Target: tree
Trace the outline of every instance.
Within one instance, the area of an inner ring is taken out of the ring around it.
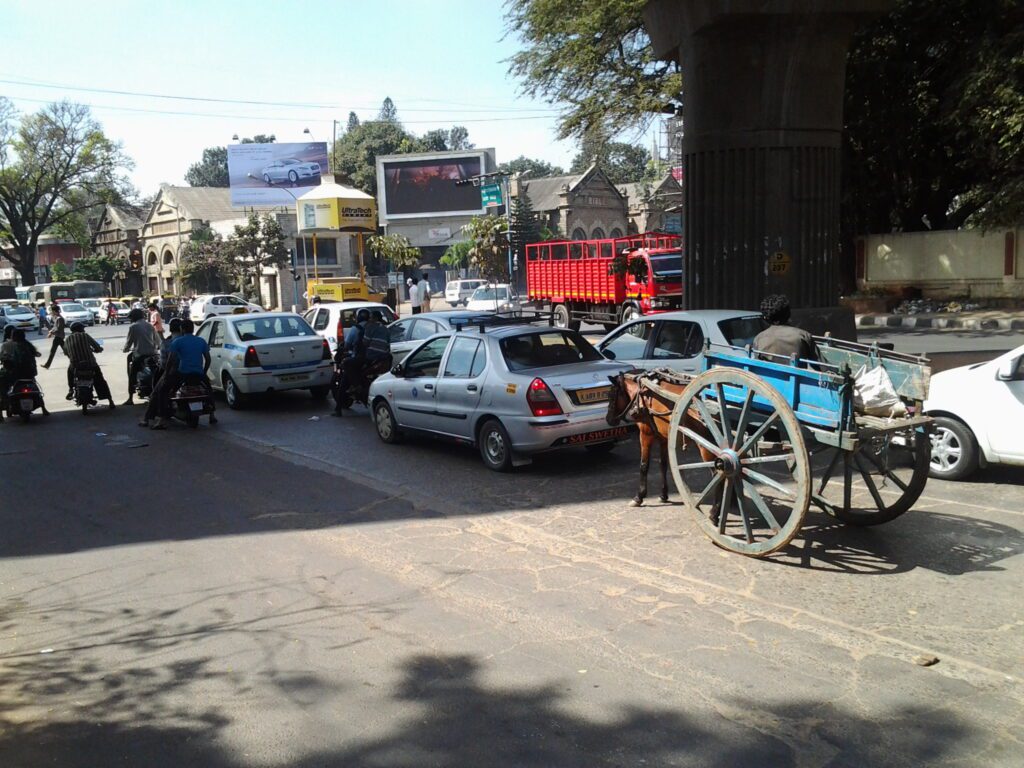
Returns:
[[[392,122],[368,121],[347,132],[337,140],[335,157],[336,171],[347,177],[354,186],[372,195],[376,195],[376,159],[378,155],[398,154],[410,137],[400,124]]]
[[[51,277],[54,282],[68,282],[74,279],[72,267],[62,262],[58,262],[50,265],[50,273]]]
[[[496,283],[506,282],[508,278],[508,220],[506,216],[476,216],[467,224],[463,226],[463,231],[468,237],[472,245],[468,252],[469,262],[485,280]]]
[[[498,165],[498,171],[512,175],[529,172],[530,178],[564,175],[565,171],[560,167],[542,160],[529,158],[521,155],[511,161],[507,161]]]
[[[678,99],[682,80],[676,64],[656,60],[651,44],[643,25],[642,10],[647,0],[525,0],[506,4],[506,22],[510,33],[518,37],[525,47],[509,59],[511,73],[522,80],[522,93],[560,105],[559,138],[582,137],[596,129],[607,135],[617,135],[626,129],[646,128],[666,104]]]
[[[441,263],[450,268],[460,270],[466,268],[469,264],[469,252],[473,245],[470,241],[459,241],[450,245],[440,259]]]
[[[104,255],[82,256],[74,262],[73,279],[99,281],[111,287],[115,277],[120,272],[127,271],[129,267],[128,259]]]
[[[527,244],[536,242],[540,239],[539,232],[539,225],[528,194],[524,188],[516,197],[512,198],[509,234],[512,250],[518,257],[521,265],[525,257]]]
[[[405,268],[417,266],[421,260],[421,253],[419,249],[413,246],[407,238],[398,234],[389,234],[387,235],[372,235],[367,240],[367,245],[377,258],[388,262],[391,266],[391,271],[399,271]]]
[[[454,126],[448,133],[448,149],[451,151],[460,151],[474,148],[475,145],[468,140],[468,130],[463,126]]]
[[[283,269],[290,265],[290,253],[281,227],[275,216],[254,214],[250,215],[245,225],[235,225],[233,234],[226,243],[233,270],[241,279],[242,289],[250,298],[259,299],[261,292],[260,281],[265,269]]]
[[[392,123],[399,123],[397,109],[390,97],[385,97],[380,110],[377,120],[381,122]]]
[[[216,233],[204,226],[193,230],[190,239],[183,245],[178,273],[179,279],[194,290],[207,292],[223,290],[227,286],[232,284],[236,278],[233,261],[226,245]]]
[[[19,272],[25,285],[35,284],[35,257],[39,239],[45,232],[57,229],[70,218],[89,210],[104,191],[129,188],[122,173],[132,165],[120,145],[107,138],[87,107],[64,101],[45,106],[37,113],[19,117],[10,101],[0,96],[0,236],[14,247],[7,257]]]
[[[360,121],[357,115],[354,111],[350,111],[348,117],[347,126],[346,131],[352,131],[360,125]]]
[[[651,153],[646,148],[620,142],[610,141],[600,134],[589,134],[581,141],[580,150],[574,159],[570,171],[573,175],[583,173],[595,161],[613,184],[638,182],[651,177]]]
[[[226,147],[211,147],[203,150],[201,160],[190,167],[185,174],[185,180],[191,187],[229,187],[229,180]],[[261,144],[275,142],[277,136],[258,134],[251,138],[243,138],[240,143],[245,144],[256,143]]]

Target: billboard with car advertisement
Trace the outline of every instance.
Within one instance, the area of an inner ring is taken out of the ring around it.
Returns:
[[[327,143],[322,142],[266,144],[256,143],[228,145],[228,166],[232,206],[293,206],[296,198],[320,184],[321,174],[328,171]]]
[[[377,161],[378,199],[382,221],[443,215],[478,215],[484,212],[479,188],[472,185],[457,186],[455,182],[467,180],[487,171],[488,150],[471,150],[467,151],[378,157]]]

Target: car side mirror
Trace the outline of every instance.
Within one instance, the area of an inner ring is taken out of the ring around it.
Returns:
[[[393,366],[390,371],[391,374],[397,377],[402,377],[404,374],[404,369],[401,363],[398,363]]]
[[[616,359],[615,353],[611,350],[601,350],[601,352],[607,359],[612,360]]]
[[[1010,360],[1004,361],[999,367],[997,371],[996,378],[1002,381],[1011,381],[1017,378],[1017,370],[1019,366],[1020,358],[1016,358]]]

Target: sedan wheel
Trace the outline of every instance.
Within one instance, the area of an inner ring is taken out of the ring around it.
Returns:
[[[500,422],[496,420],[489,420],[481,428],[478,441],[481,455],[486,466],[493,470],[501,472],[509,471],[512,466],[512,446],[507,432]]]
[[[263,175],[263,180],[264,180],[266,184],[270,185],[272,182],[270,177],[268,173]]]
[[[295,184],[298,180],[298,176],[296,172],[294,171],[290,171],[288,175],[288,177],[292,184]]]
[[[958,420],[946,417],[938,417],[934,420],[931,443],[930,477],[949,480],[957,480],[965,478],[975,471],[978,463],[978,448],[976,440],[968,427]]]
[[[238,389],[236,384],[229,374],[225,374],[223,382],[225,398],[228,405],[231,409],[236,410],[241,409],[244,405],[245,397]]]
[[[389,405],[385,401],[380,401],[374,407],[374,422],[379,438],[385,443],[392,444],[398,441],[400,437],[400,433],[393,414]]]

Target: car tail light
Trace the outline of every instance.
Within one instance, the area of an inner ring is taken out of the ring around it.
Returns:
[[[336,329],[336,333],[337,345],[339,349],[344,349],[344,343],[345,329],[341,315],[340,314]]]
[[[332,358],[330,347],[328,342],[325,338],[322,343],[323,350],[322,353],[322,360],[331,360]]]
[[[527,391],[527,401],[534,416],[548,416],[562,414],[563,411],[549,387],[541,378],[535,378],[531,383]]]
[[[33,394],[33,390],[30,387],[24,386],[20,389],[20,394]]]
[[[244,367],[260,367],[260,361],[255,347],[251,345],[246,350],[244,360]]]

